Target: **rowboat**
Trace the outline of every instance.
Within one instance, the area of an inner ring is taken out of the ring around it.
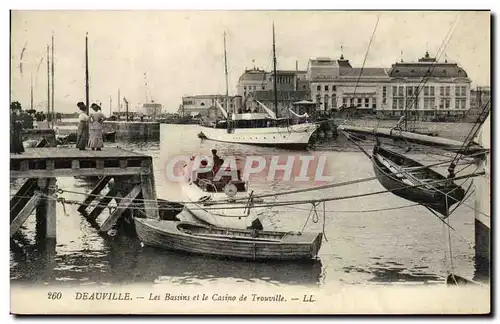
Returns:
[[[171,250],[221,257],[254,260],[290,260],[311,260],[317,257],[322,241],[322,233],[303,233],[234,229],[217,227],[185,221],[166,221],[144,218],[134,218],[137,236],[144,245]]]
[[[455,184],[452,179],[448,179],[444,176],[428,167],[405,156],[382,147],[377,143],[373,150],[372,158],[373,167],[377,178],[383,187],[400,197],[420,204],[441,214],[446,217],[449,216],[449,209],[455,204],[463,200],[465,196],[465,190],[461,187]]]

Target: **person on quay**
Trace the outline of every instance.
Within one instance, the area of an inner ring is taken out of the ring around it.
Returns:
[[[102,113],[99,104],[93,103],[90,107],[95,111],[90,114],[90,125],[89,138],[89,142],[88,146],[93,150],[101,151],[103,144],[103,123],[106,118],[104,114]]]
[[[20,115],[22,109],[20,103],[16,101],[13,101],[10,106],[11,111],[10,118],[10,153],[19,154],[24,153],[24,148],[22,140],[23,124]]]
[[[77,105],[80,111],[78,119],[79,119],[78,129],[77,134],[77,138],[76,147],[80,150],[85,150],[88,142],[89,119],[88,115],[87,114],[87,109],[86,105],[82,102],[78,102],[78,104]]]

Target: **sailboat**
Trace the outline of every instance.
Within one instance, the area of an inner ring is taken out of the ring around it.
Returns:
[[[306,149],[309,145],[310,139],[312,135],[319,126],[319,124],[311,122],[306,119],[303,123],[293,123],[293,119],[289,118],[280,118],[278,111],[277,81],[274,24],[273,25],[273,60],[274,80],[273,84],[274,100],[274,111],[273,111],[260,102],[257,102],[264,112],[244,113],[229,112],[228,95],[227,66],[226,45],[226,39],[224,33],[224,49],[226,84],[226,90],[225,109],[220,103],[215,102],[225,119],[213,125],[200,125],[201,130],[197,137],[215,141],[263,146],[268,146],[293,149]]]

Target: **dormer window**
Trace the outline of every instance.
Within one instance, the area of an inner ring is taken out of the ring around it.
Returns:
[[[443,70],[442,72],[445,76],[447,74],[446,70]]]

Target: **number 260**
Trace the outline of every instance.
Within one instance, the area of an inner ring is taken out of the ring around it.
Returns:
[[[51,300],[55,300],[63,298],[62,297],[62,293],[60,292],[49,292],[47,296],[47,299]]]

